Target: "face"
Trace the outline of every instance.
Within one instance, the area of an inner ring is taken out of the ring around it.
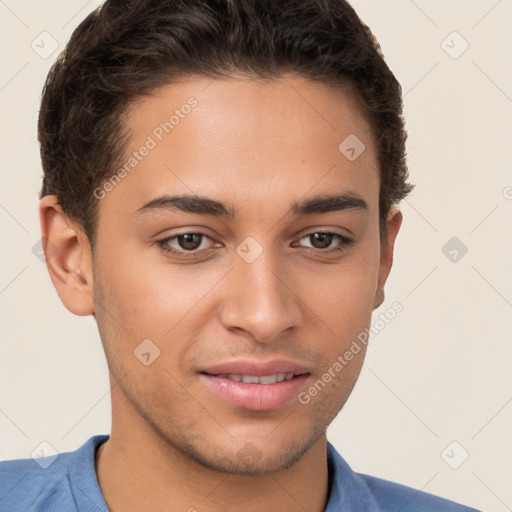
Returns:
[[[132,136],[126,160],[135,158],[100,192],[93,284],[96,318],[113,379],[119,381],[112,392],[114,423],[120,418],[138,425],[140,431],[156,433],[164,442],[209,468],[240,474],[254,474],[288,468],[320,438],[347,399],[360,373],[365,346],[345,367],[306,400],[305,395],[349,348],[359,333],[368,327],[391,263],[380,243],[378,207],[379,185],[376,152],[368,125],[351,93],[292,76],[272,82],[233,78],[213,81],[200,77],[164,87],[131,105],[125,122]],[[364,144],[365,149],[355,160],[360,147],[339,149],[340,144],[351,134]]]

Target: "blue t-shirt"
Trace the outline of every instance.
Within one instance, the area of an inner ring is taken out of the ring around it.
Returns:
[[[98,435],[90,438],[76,451],[63,453],[50,457],[4,461],[0,463],[0,512],[109,512],[97,481],[94,461],[96,448],[110,437],[106,435]],[[330,496],[325,512],[426,512],[479,512],[476,510],[411,488],[374,477],[353,472],[331,443],[327,442],[327,449],[329,480],[331,481]]]

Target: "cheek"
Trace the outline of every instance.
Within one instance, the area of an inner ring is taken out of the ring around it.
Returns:
[[[368,321],[371,315],[378,278],[378,254],[361,247],[348,258],[335,267],[331,267],[308,275],[303,281],[301,286],[308,305],[331,325],[345,326],[360,325]]]
[[[112,267],[111,271],[106,271],[107,266],[103,265],[98,280],[104,290],[103,297],[99,301],[105,306],[104,313],[98,316],[98,325],[102,325],[102,339],[106,350],[117,369],[117,374],[133,367],[139,373],[146,370],[134,356],[140,344],[149,339],[158,348],[154,349],[149,342],[145,342],[150,352],[158,353],[158,357],[155,361],[155,367],[162,366],[169,368],[179,367],[205,322],[211,315],[205,310],[216,306],[212,302],[214,294],[210,293],[225,272],[224,268],[211,268],[200,271],[192,265],[174,266],[165,262],[161,265],[145,265],[141,259],[134,258]],[[151,371],[151,380],[156,377],[156,373]],[[164,380],[170,377],[164,374]],[[216,301],[223,300],[217,296]]]
[[[135,334],[149,337],[153,336],[160,337],[168,330],[172,328],[177,319],[186,314],[201,297],[205,292],[201,290],[207,284],[202,280],[197,280],[197,270],[194,277],[192,270],[184,271],[165,264],[157,266],[148,264],[141,258],[135,257],[129,260],[124,261],[107,272],[103,271],[105,287],[108,291],[107,299],[129,331]]]
[[[344,388],[343,396],[356,380],[363,362],[367,346],[359,341],[371,323],[374,299],[378,275],[378,249],[368,248],[364,252],[362,248],[349,259],[337,268],[337,271],[315,280],[318,286],[313,286],[311,282],[302,285],[308,305],[321,321],[316,323],[324,333],[316,338],[316,348],[322,355],[323,371],[327,371],[341,357],[342,370],[334,373],[343,378],[332,380],[333,392],[336,387]]]

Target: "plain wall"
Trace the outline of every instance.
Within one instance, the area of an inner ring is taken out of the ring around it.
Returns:
[[[385,303],[374,313],[374,321],[397,300],[404,309],[371,339],[365,366],[353,394],[328,431],[329,438],[355,470],[393,480],[491,512],[512,511],[512,347],[511,338],[512,324],[512,75],[510,63],[512,4],[509,0],[353,0],[354,7],[380,40],[386,59],[403,86],[411,179],[417,188],[401,206],[405,218],[398,240]],[[33,250],[39,240],[38,197],[42,173],[35,133],[41,90],[46,74],[75,27],[100,2],[7,0],[0,2],[1,66],[0,71],[0,128],[1,154],[0,221],[2,240],[0,275],[0,459],[28,457],[45,440],[60,452],[74,450],[92,435],[110,432],[110,401],[107,369],[94,319],[72,316],[59,301],[44,264]],[[49,58],[42,58],[30,45],[39,43],[39,51],[50,51],[52,43],[46,31],[60,46]]]

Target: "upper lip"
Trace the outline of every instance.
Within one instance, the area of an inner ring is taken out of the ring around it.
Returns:
[[[281,359],[277,360],[271,360],[266,362],[262,362],[253,360],[237,360],[225,362],[203,368],[200,372],[212,375],[227,374],[261,376],[270,375],[278,373],[292,373],[296,375],[309,373],[308,369],[305,365],[286,360]]]

